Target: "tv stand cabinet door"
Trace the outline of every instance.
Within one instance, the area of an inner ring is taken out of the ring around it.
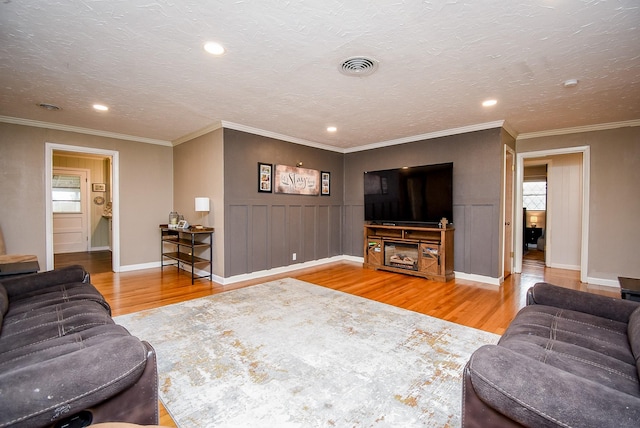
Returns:
[[[378,266],[383,266],[383,257],[382,240],[379,238],[367,238],[367,263],[371,265]]]
[[[419,271],[426,274],[436,275],[440,275],[440,246],[436,244],[420,243],[420,252]]]

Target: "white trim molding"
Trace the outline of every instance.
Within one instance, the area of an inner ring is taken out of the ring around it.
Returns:
[[[529,139],[543,137],[554,136],[597,131],[615,129],[619,128],[640,126],[640,120],[631,120],[629,121],[615,122],[568,128],[557,129],[526,133],[519,134],[516,139],[519,140]]]
[[[171,147],[172,145],[170,141],[161,140],[123,134],[80,127],[52,123],[4,116],[0,116],[0,122],[35,127],[71,132],[104,137],[117,139]]]
[[[53,229],[53,221],[52,198],[51,194],[53,163],[53,152],[57,150],[62,151],[98,155],[112,158],[112,175],[113,185],[111,190],[112,204],[112,270],[115,272],[120,272],[120,216],[119,212],[120,205],[119,184],[119,152],[117,151],[100,149],[89,147],[67,145],[49,142],[45,142],[45,232],[46,270],[52,270],[54,266]]]
[[[419,141],[467,133],[497,128],[502,128],[505,123],[504,119],[498,121],[490,122],[437,131],[423,134],[396,139],[350,148],[344,149],[342,153],[350,153],[374,149],[402,144]],[[507,129],[505,129],[513,136],[511,128]]]

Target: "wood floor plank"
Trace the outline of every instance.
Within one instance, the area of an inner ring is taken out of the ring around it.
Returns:
[[[537,282],[546,281],[565,287],[620,298],[620,291],[614,288],[591,286],[579,282],[579,272],[546,268],[539,262],[526,263],[523,274],[510,275],[500,287],[464,280],[455,279],[446,283],[435,282],[427,279],[394,273],[364,269],[360,263],[344,261],[229,285],[223,285],[199,279],[192,286],[190,275],[174,268],[164,269],[159,268],[121,273],[104,272],[91,275],[92,282],[103,294],[112,307],[114,316],[126,314],[233,290],[284,277],[291,277],[333,289],[497,334],[502,334],[516,314],[525,304],[526,290]],[[166,411],[162,406],[160,424],[168,426],[176,426]]]

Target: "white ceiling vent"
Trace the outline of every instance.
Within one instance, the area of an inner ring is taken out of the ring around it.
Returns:
[[[339,67],[340,72],[346,75],[351,76],[365,76],[370,75],[376,71],[378,67],[378,61],[374,59],[361,56],[355,56],[346,59],[342,61]]]

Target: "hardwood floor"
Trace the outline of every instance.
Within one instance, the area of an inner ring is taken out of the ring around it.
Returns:
[[[78,264],[82,265],[89,272],[93,273],[112,272],[112,256],[111,251],[106,250],[104,251],[80,252],[56,254],[54,256],[54,267],[57,268]]]
[[[160,268],[120,273],[104,272],[91,275],[92,282],[105,296],[116,316],[219,293],[285,277],[291,277],[319,285],[490,332],[502,334],[520,308],[525,307],[526,290],[537,282],[544,281],[565,287],[620,298],[620,291],[609,287],[602,287],[579,283],[579,272],[566,270],[546,268],[543,263],[524,263],[523,273],[509,276],[501,287],[492,286],[476,282],[457,279],[443,284],[422,278],[387,272],[364,269],[360,263],[348,262],[337,262],[325,265],[225,286],[200,279],[192,286],[189,274],[174,268]],[[176,426],[161,405],[161,425]]]

